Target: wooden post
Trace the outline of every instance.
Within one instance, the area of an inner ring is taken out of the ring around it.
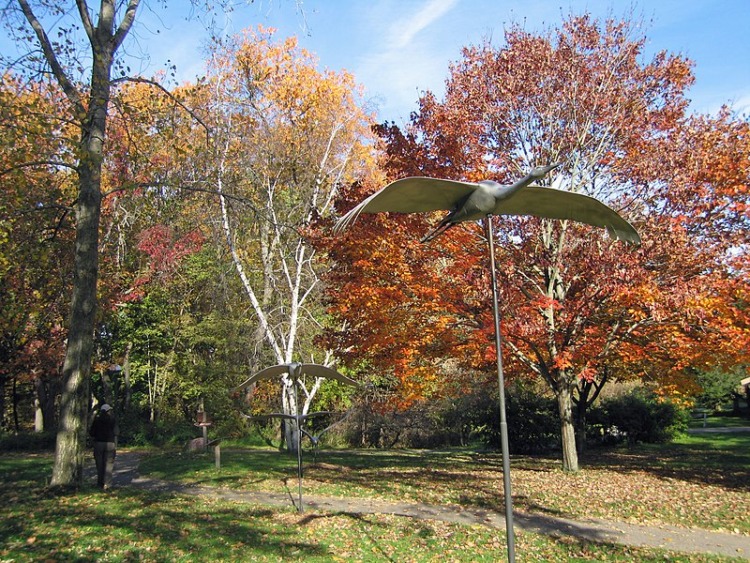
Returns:
[[[217,470],[220,470],[221,466],[221,457],[220,444],[216,444],[214,448],[215,460],[215,466]]]

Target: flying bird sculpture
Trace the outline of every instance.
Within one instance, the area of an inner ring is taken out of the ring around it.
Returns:
[[[448,210],[449,214],[431,231],[422,238],[420,242],[429,242],[458,223],[479,220],[491,215],[528,215],[549,219],[572,220],[606,229],[611,238],[640,244],[640,237],[635,229],[615,211],[597,199],[578,193],[532,185],[534,181],[541,179],[560,164],[537,167],[517,182],[507,185],[490,180],[485,180],[475,183],[424,177],[409,177],[394,181],[361,202],[342,217],[335,225],[334,232],[339,233],[350,225],[363,213],[392,212],[408,213]]]
[[[459,223],[484,219],[493,215],[528,215],[548,219],[571,220],[606,229],[611,238],[639,245],[640,236],[630,223],[608,206],[596,199],[579,193],[532,185],[561,164],[537,167],[514,184],[506,185],[490,180],[473,183],[424,177],[409,177],[395,181],[368,197],[343,216],[334,227],[334,233],[339,233],[349,226],[363,213],[392,212],[408,213],[446,210],[450,212],[420,242],[429,242]],[[490,221],[485,220],[485,230],[489,249],[498,372],[501,441],[502,451],[508,561],[513,563],[515,559],[509,453],[504,390],[498,299],[492,227]]]
[[[318,377],[337,380],[342,383],[357,387],[361,385],[354,380],[342,374],[331,368],[322,365],[291,362],[293,363],[281,364],[266,368],[254,374],[236,388],[243,389],[258,381],[265,379],[270,379],[287,373],[292,380],[299,380],[304,375],[310,375],[314,377]]]
[[[359,383],[331,368],[322,365],[292,362],[268,367],[254,374],[236,388],[236,390],[242,390],[263,379],[271,379],[282,375],[288,374],[294,389],[296,413],[270,413],[263,415],[250,415],[239,413],[246,419],[255,420],[273,418],[278,418],[285,420],[294,421],[297,429],[296,436],[296,443],[298,479],[298,511],[303,512],[302,489],[302,457],[301,438],[303,434],[309,437],[313,445],[314,452],[317,452],[320,436],[339,422],[332,424],[314,436],[303,428],[304,422],[309,418],[317,416],[334,414],[329,411],[324,411],[301,414],[299,410],[299,403],[296,399],[297,389],[297,383],[302,379],[303,375],[309,375],[318,378],[332,379],[356,387],[362,387]]]

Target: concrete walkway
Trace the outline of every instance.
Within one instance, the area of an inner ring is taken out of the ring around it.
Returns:
[[[596,519],[575,520],[516,511],[513,516],[516,533],[527,531],[558,537],[571,536],[593,542],[657,548],[686,553],[708,553],[750,559],[750,536],[671,526],[647,526]],[[469,525],[483,525],[505,530],[504,515],[494,511],[481,509],[467,509],[455,506],[440,506],[417,503],[405,503],[387,502],[368,499],[323,497],[306,494],[303,498],[303,509],[310,510],[356,514],[389,514],[421,519],[429,519]],[[190,495],[203,495],[227,500],[282,507],[297,506],[297,495],[241,491],[212,487],[188,485],[145,477],[138,475],[139,453],[124,452],[117,455],[113,483],[115,487],[129,486],[161,492]]]

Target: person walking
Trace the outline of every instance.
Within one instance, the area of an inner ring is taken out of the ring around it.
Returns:
[[[116,422],[112,408],[109,404],[105,403],[100,408],[93,422],[89,432],[94,441],[93,452],[97,470],[97,485],[104,490],[108,490],[111,485],[115,455],[116,455],[116,441],[117,435]]]

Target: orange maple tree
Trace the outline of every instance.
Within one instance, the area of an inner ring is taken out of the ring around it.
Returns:
[[[660,52],[648,63],[641,63],[645,37],[637,36],[631,22],[598,22],[583,16],[569,18],[560,28],[539,37],[512,26],[501,49],[486,45],[464,49],[463,59],[452,66],[443,102],[428,93],[420,99],[420,109],[405,131],[388,124],[382,126],[388,176],[427,175],[467,180],[511,180],[535,165],[564,160],[561,188],[596,196],[622,211],[640,229],[644,242],[638,250],[608,241],[605,234],[576,224],[524,218],[496,218],[493,225],[500,245],[498,261],[508,371],[511,377],[535,377],[544,381],[557,398],[561,422],[564,469],[578,470],[573,423],[573,400],[590,402],[589,390],[615,378],[646,377],[658,382],[664,392],[690,392],[688,374],[700,362],[715,361],[719,350],[735,349],[743,335],[741,297],[748,293],[729,269],[728,255],[742,247],[738,237],[719,246],[698,244],[707,215],[735,205],[737,190],[747,192],[747,171],[731,160],[742,159],[743,149],[731,146],[741,126],[725,115],[723,132],[716,120],[687,119],[685,90],[692,82],[689,60]],[[337,265],[332,276],[332,313],[347,320],[347,329],[334,337],[349,359],[363,358],[381,367],[390,364],[401,386],[402,401],[428,396],[428,391],[452,392],[445,377],[457,364],[489,374],[495,365],[492,316],[483,244],[474,225],[452,231],[428,247],[414,244],[426,227],[424,217],[375,217],[364,217],[331,253]],[[727,154],[721,177],[709,176],[701,161],[720,154]],[[702,210],[686,195],[696,183],[703,185]],[[373,190],[357,186],[347,196],[352,203]],[[711,338],[721,334],[730,342],[717,351]],[[699,148],[702,154],[690,168],[682,161]],[[711,228],[716,244],[732,229]],[[690,126],[704,133],[686,140]]]

